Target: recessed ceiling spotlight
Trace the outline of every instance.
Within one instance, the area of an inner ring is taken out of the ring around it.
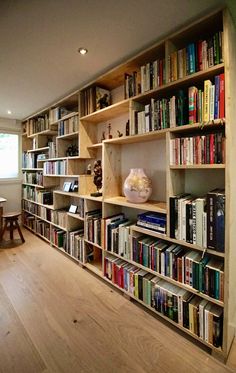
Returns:
[[[12,111],[11,110],[7,110],[7,114],[11,115],[12,113]]]
[[[78,49],[78,52],[82,55],[84,55],[88,53],[88,50],[85,48],[82,47]]]

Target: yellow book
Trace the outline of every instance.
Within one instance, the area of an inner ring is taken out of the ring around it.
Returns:
[[[203,121],[205,122],[209,122],[210,118],[210,110],[211,92],[211,88],[212,84],[210,80],[205,80],[204,83],[204,95],[203,112]]]

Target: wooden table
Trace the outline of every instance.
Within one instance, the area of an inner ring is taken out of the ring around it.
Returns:
[[[3,212],[3,206],[2,204],[8,200],[4,199],[6,198],[0,197],[0,237],[1,235],[3,224],[2,218]]]

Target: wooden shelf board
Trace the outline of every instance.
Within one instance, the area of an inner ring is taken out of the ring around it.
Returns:
[[[84,238],[84,241],[89,244],[94,246],[102,250],[102,247],[99,245]]]
[[[205,128],[206,129],[214,128],[212,129],[219,128],[219,127],[223,129],[225,124],[225,119],[224,118],[220,119],[216,119],[213,121],[212,121],[205,123],[200,123],[188,124],[172,128],[169,129],[169,131],[174,133],[183,132],[188,132],[197,130],[197,131],[201,130],[202,132]]]
[[[58,246],[51,242],[52,247],[53,247],[57,250],[61,252],[63,254],[64,254],[72,260],[79,264],[84,266],[83,262],[82,262],[73,256],[68,253],[62,248],[58,247]]]
[[[62,175],[48,174],[43,174],[44,177],[61,177],[66,178],[66,177],[70,178],[68,177],[73,178],[77,178],[81,175],[68,175],[60,174]]]
[[[153,201],[149,200],[148,202],[144,203],[137,204],[133,203],[127,201],[125,197],[120,196],[116,196],[118,197],[104,198],[104,202],[106,203],[124,206],[127,207],[134,208],[142,210],[159,212],[165,214],[167,213],[167,210],[166,203],[164,202]]]
[[[46,130],[32,134],[27,137],[29,138],[31,138],[35,137],[35,136],[40,134],[41,135],[57,135],[57,131],[49,129]]]
[[[103,277],[102,272],[102,266],[100,262],[94,262],[92,263],[87,263],[83,264],[85,267],[94,273],[100,276],[101,277]]]
[[[36,201],[34,201],[24,198],[21,199],[28,201],[29,202],[31,202],[38,205],[45,207],[50,209],[55,210],[54,206],[52,205],[47,205],[40,203]]]
[[[58,157],[45,159],[45,161],[57,161],[61,160],[74,159],[80,159],[80,156],[72,156],[70,157]]]
[[[166,281],[167,282],[184,289],[187,290],[196,295],[222,307],[223,308],[224,307],[224,303],[205,294],[200,292],[197,290],[183,283],[177,281],[167,276],[161,274],[132,260],[128,259],[125,258],[115,253],[108,251],[106,252],[110,254],[117,257],[121,259],[138,267],[139,268],[144,270]]]
[[[125,136],[123,137],[106,140],[104,140],[104,143],[107,144],[126,144],[144,142],[151,141],[160,139],[164,139],[166,137],[166,133],[170,130],[168,129],[163,129],[163,130],[147,132],[148,133],[134,135],[130,136]]]
[[[144,306],[157,315],[164,319],[169,323],[173,325],[184,332],[200,342],[205,345],[212,350],[216,351],[221,354],[222,353],[223,353],[221,348],[218,348],[214,346],[203,340],[188,329],[185,328],[179,324],[175,322],[166,316],[159,312],[154,308],[148,305],[139,299],[137,298],[132,294],[125,290],[126,289],[121,288],[110,280],[103,276],[103,279],[110,284],[128,296]]]
[[[79,131],[78,131],[71,133],[58,136],[57,135],[57,139],[70,139],[78,137]]]
[[[73,112],[71,113],[66,115],[56,121],[55,121],[51,123],[50,122],[50,126],[52,126],[58,124],[60,122],[75,116],[78,115],[78,112]]]
[[[225,164],[196,164],[192,165],[172,165],[171,164],[170,169],[176,170],[181,169],[225,169]]]
[[[87,147],[87,149],[94,149],[101,148],[102,147],[102,143],[96,143],[98,144],[94,144],[92,145]]]
[[[80,214],[75,214],[68,212],[67,211],[67,215],[72,217],[73,218],[83,221],[84,221],[84,218],[79,215]]]
[[[80,198],[80,195],[78,193],[72,192],[67,192],[59,190],[54,190],[53,193],[64,195],[71,197],[75,197]]]
[[[27,183],[23,182],[22,181],[22,185],[24,185],[31,186],[36,188],[40,188],[44,189],[45,187],[40,185]]]
[[[45,237],[39,233],[35,231],[35,234],[49,243],[50,243],[50,240]]]
[[[103,201],[103,197],[102,196],[98,197],[96,197],[88,195],[80,195],[80,198],[91,200],[99,202],[102,202]]]
[[[43,148],[38,148],[29,150],[26,152],[31,153],[45,151],[49,150],[49,147],[41,147]]]
[[[43,171],[43,168],[22,168],[22,171]]]
[[[97,111],[85,116],[80,118],[81,121],[83,121],[95,124],[108,120],[113,119],[113,118],[126,113],[128,114],[129,104],[130,100],[128,98],[127,100],[123,100],[120,102],[109,106],[103,109]]]

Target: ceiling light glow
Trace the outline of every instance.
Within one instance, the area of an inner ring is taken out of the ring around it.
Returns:
[[[7,110],[7,114],[11,115],[12,113],[12,111],[11,110]]]
[[[84,55],[88,53],[88,50],[85,48],[82,47],[78,49],[78,52],[82,55]]]

